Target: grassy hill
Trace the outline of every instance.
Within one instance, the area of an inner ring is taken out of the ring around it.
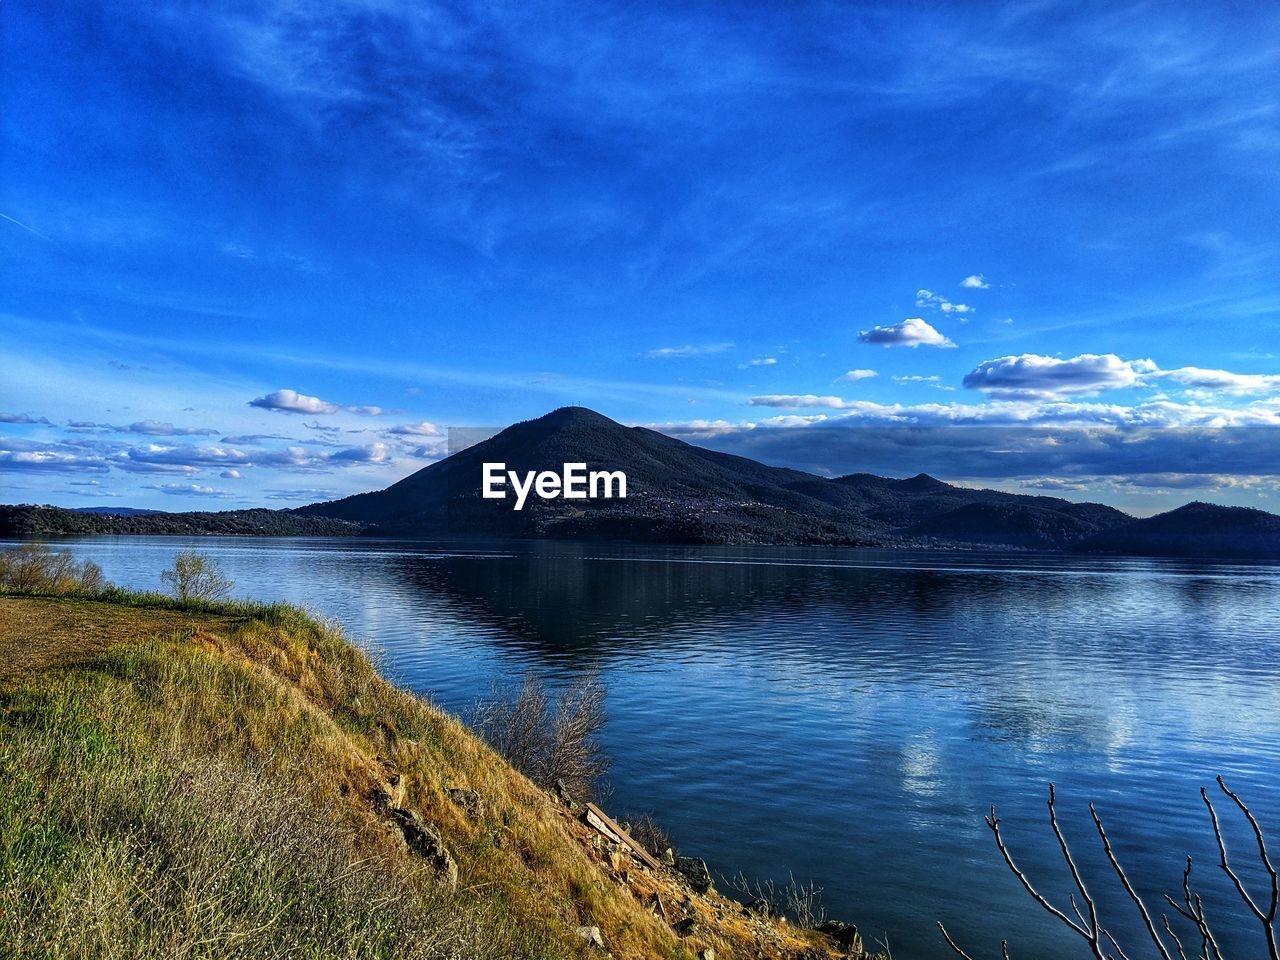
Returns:
[[[0,954],[13,957],[356,958],[669,958],[718,957],[823,958],[841,954],[825,936],[753,915],[714,892],[697,894],[675,870],[652,870],[581,822],[576,810],[532,784],[455,718],[385,681],[341,632],[290,607],[199,603],[108,591],[95,597],[0,595]],[[583,938],[597,927],[603,948]]]

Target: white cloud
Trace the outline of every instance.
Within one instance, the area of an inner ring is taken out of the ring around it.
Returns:
[[[241,465],[250,465],[252,461],[250,454],[235,447],[209,446],[203,447],[184,445],[169,446],[157,444],[147,444],[128,449],[116,458],[116,465],[134,464],[187,467]]]
[[[213,428],[179,427],[170,422],[148,419],[125,425],[117,425],[101,422],[73,420],[66,423],[69,429],[82,432],[89,431],[139,434],[149,436],[211,436],[221,432]]]
[[[390,433],[401,436],[414,436],[437,437],[442,435],[442,431],[436,424],[426,421],[414,424],[397,424],[390,429]]]
[[[908,318],[900,323],[886,326],[876,326],[868,330],[860,332],[858,338],[860,342],[883,345],[887,347],[898,346],[916,347],[923,344],[938,347],[955,347],[954,343],[921,318]]]
[[[773,357],[760,357],[749,361],[748,366],[772,366],[777,364],[778,360]]]
[[[818,408],[846,411],[837,419],[862,425],[950,426],[955,425],[1015,426],[1134,427],[1158,429],[1183,428],[1280,427],[1280,402],[1259,401],[1242,408],[1154,401],[1131,405],[1036,398],[967,404],[955,403],[888,404],[808,394],[804,395],[766,395],[749,398],[749,406],[793,409]]]
[[[1048,477],[1025,479],[1019,482],[1019,486],[1025,489],[1060,491],[1083,491],[1089,488],[1088,484],[1075,479],[1069,479]]]
[[[242,475],[239,470],[233,469],[221,471],[220,476],[227,479],[242,479]]]
[[[1096,395],[1111,390],[1150,386],[1161,380],[1182,384],[1191,399],[1209,400],[1217,395],[1254,396],[1261,394],[1280,394],[1280,375],[1234,373],[1230,371],[1189,367],[1162,369],[1149,359],[1124,360],[1114,354],[1084,354],[1066,359],[1033,354],[1024,354],[985,361],[964,377],[964,385],[1002,399],[1029,399]]]
[[[922,307],[935,307],[946,313],[967,314],[975,311],[973,307],[962,303],[955,303],[938,294],[926,289],[919,289],[916,296],[916,305]]]
[[[325,401],[317,397],[301,394],[289,389],[281,389],[249,401],[250,406],[281,412],[317,415],[328,415],[343,411],[365,415],[376,416],[381,415],[384,411],[381,407],[373,406],[341,405]]]
[[[249,405],[265,409],[291,413],[324,414],[332,414],[339,411],[339,405],[324,401],[317,397],[303,395],[289,389],[282,389],[250,401]]]
[[[191,436],[214,435],[220,431],[210,428],[177,427],[172,423],[153,420],[144,420],[130,424],[127,429],[128,432],[154,436]]]
[[[967,289],[990,289],[990,284],[981,273],[965,277],[961,282],[960,286]]]
[[[391,448],[385,443],[374,443],[368,445],[343,449],[324,457],[327,461],[339,463],[361,463],[378,464],[391,462]]]
[[[1161,402],[1129,406],[1081,401],[998,401],[975,403],[880,404],[809,395],[757,397],[756,406],[814,408],[816,412],[731,424],[719,421],[664,425],[658,429],[676,437],[768,463],[824,473],[868,472],[904,476],[922,469],[944,477],[983,477],[1015,485],[1025,477],[1029,489],[1070,490],[1073,484],[1096,486],[1100,477],[1132,478],[1160,489],[1191,488],[1197,476],[1216,486],[1240,485],[1229,478],[1262,477],[1280,483],[1280,403],[1257,402],[1242,409]]]
[[[846,409],[859,402],[855,401],[847,401],[835,396],[799,395],[766,395],[749,398],[748,405],[755,406],[786,408],[800,408],[811,407],[838,409]]]
[[[733,348],[735,343],[729,342],[695,345],[687,345],[672,347],[663,347],[650,350],[645,353],[645,357],[651,359],[688,358],[724,352]]]
[[[218,490],[214,488],[193,483],[186,484],[174,483],[147,485],[145,489],[152,489],[168,495],[208,497],[213,498],[224,498],[231,495],[227,492]]]
[[[836,379],[843,381],[853,382],[878,376],[878,373],[874,370],[861,368],[848,371]]]
[[[336,491],[328,489],[305,488],[307,489],[272,489],[264,494],[266,499],[311,502],[334,500],[338,495]]]
[[[67,449],[56,449],[53,444],[49,449],[24,449],[9,439],[0,450],[0,470],[19,472],[106,472],[108,467],[103,458]]]
[[[1066,360],[1035,354],[1024,354],[984,361],[963,378],[964,386],[1001,398],[1012,399],[1047,398],[1094,395],[1111,390],[1128,388],[1140,385],[1144,376],[1157,370],[1151,360],[1124,361],[1115,354],[1083,354]]]
[[[1201,389],[1210,393],[1218,392],[1237,396],[1252,395],[1263,393],[1280,392],[1280,375],[1239,374],[1221,370],[1204,369],[1195,367],[1183,367],[1175,369],[1159,371],[1156,376],[1183,384],[1188,387]]]
[[[936,375],[899,375],[892,378],[895,382],[900,384],[913,383],[936,383],[940,381],[940,376]]]

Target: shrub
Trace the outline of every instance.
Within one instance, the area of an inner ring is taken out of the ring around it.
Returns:
[[[638,842],[652,855],[660,858],[669,849],[675,852],[676,847],[669,833],[663,825],[657,821],[650,812],[638,813],[628,818],[631,824],[629,832],[632,838]]]
[[[76,562],[69,550],[55,551],[47,545],[37,543],[0,551],[0,588],[20,592],[50,594],[97,593],[108,585],[100,567],[91,561]]]
[[[161,577],[179,600],[194,600],[215,601],[227,598],[234,586],[234,582],[223,574],[217,561],[206,554],[193,550],[180,551],[175,557],[173,568],[162,572]]]
[[[537,676],[529,673],[518,690],[494,688],[489,698],[478,703],[471,722],[491,746],[514,766],[540,786],[548,789],[561,781],[572,796],[586,798],[591,797],[610,765],[597,736],[607,721],[605,710],[606,689],[594,673],[582,677],[562,692],[552,697]]]
[[[780,886],[771,879],[755,882],[742,873],[738,873],[730,882],[731,888],[749,904],[758,904],[768,915],[788,917],[800,928],[817,929],[828,919],[823,897],[823,889],[812,882],[802,883],[791,874],[786,885]]]

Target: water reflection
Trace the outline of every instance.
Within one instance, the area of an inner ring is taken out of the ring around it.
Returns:
[[[615,808],[654,811],[683,843],[723,870],[817,880],[834,912],[888,936],[899,957],[947,957],[931,926],[938,917],[982,954],[1007,935],[1016,954],[1054,960],[1078,955],[1072,939],[1048,925],[999,864],[980,816],[996,800],[1025,867],[1050,890],[1062,878],[1059,856],[1044,823],[1044,784],[1057,780],[1064,820],[1079,838],[1081,859],[1105,888],[1108,867],[1089,843],[1086,801],[1096,798],[1132,871],[1154,893],[1177,889],[1184,852],[1212,860],[1196,788],[1220,771],[1233,778],[1280,834],[1280,784],[1275,776],[1280,715],[1276,695],[1280,571],[1276,568],[1112,559],[814,549],[665,548],[572,544],[426,544],[355,541],[200,540],[195,545],[218,555],[245,595],[302,602],[346,623],[355,635],[384,650],[388,671],[452,709],[466,708],[494,677],[537,669],[556,679],[599,664],[610,689],[608,741],[615,760]],[[151,588],[182,539],[88,540],[77,548],[118,581]],[[1117,929],[1140,934],[1137,918],[1120,891],[1105,892]],[[1206,868],[1209,891],[1228,896]]]

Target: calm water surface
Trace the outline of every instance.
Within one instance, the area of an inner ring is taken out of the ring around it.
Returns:
[[[1138,919],[1108,874],[1088,820],[1087,801],[1097,801],[1119,854],[1149,894],[1177,891],[1185,854],[1195,854],[1209,910],[1234,908],[1233,895],[1219,880],[1198,788],[1221,772],[1280,838],[1279,568],[1142,560],[782,548],[664,548],[562,543],[466,545],[382,541],[94,538],[73,544],[118,583],[152,589],[175,551],[192,543],[218,557],[244,597],[294,601],[341,621],[358,641],[383,652],[385,673],[455,711],[465,711],[497,676],[515,680],[532,669],[559,683],[597,666],[608,686],[614,812],[652,811],[688,853],[704,856],[717,872],[817,882],[833,915],[856,922],[869,939],[887,939],[897,959],[951,957],[933,927],[941,918],[975,956],[997,956],[1001,937],[1021,960],[1083,957],[1079,940],[1058,930],[1023,894],[1001,863],[981,817],[995,802],[1020,865],[1050,894],[1066,896],[1061,862],[1044,817],[1047,783],[1057,782],[1061,818],[1115,932],[1128,935],[1131,957],[1143,956]],[[1237,958],[1262,955],[1244,925],[1224,929]],[[1245,863],[1249,836],[1234,828],[1227,833]]]

